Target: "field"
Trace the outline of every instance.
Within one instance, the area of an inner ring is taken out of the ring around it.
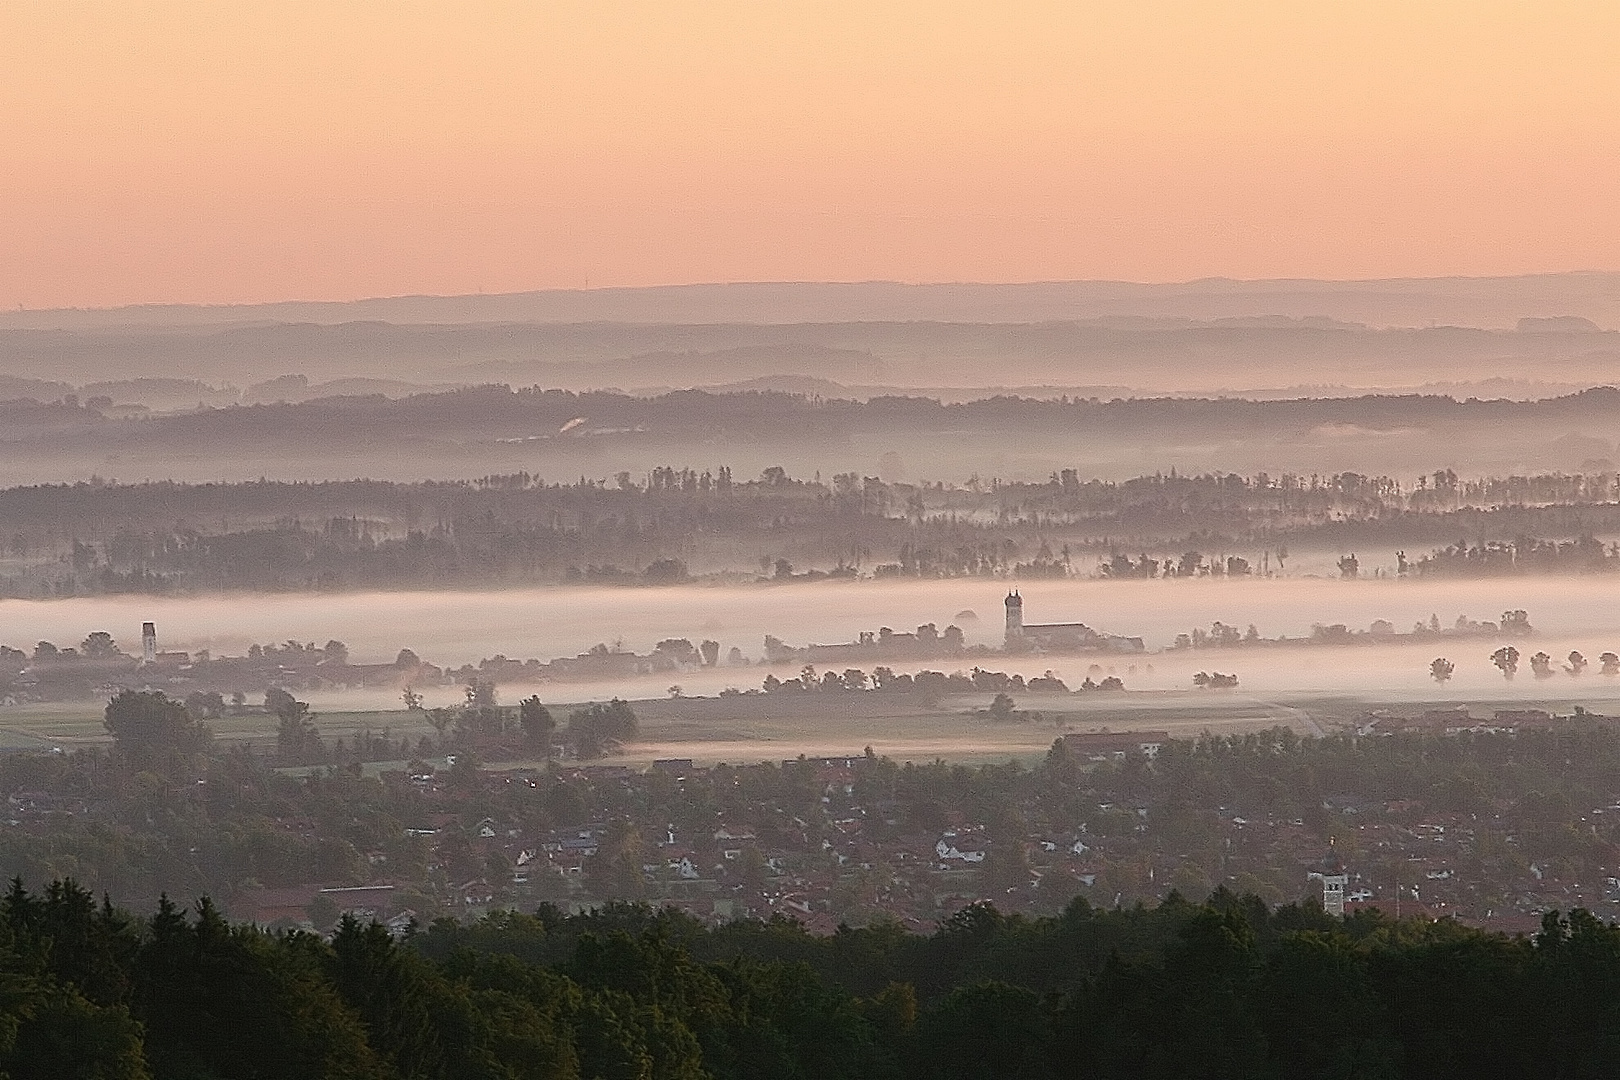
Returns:
[[[1020,695],[1018,705],[1028,718],[996,723],[983,714],[990,695],[958,695],[929,706],[910,698],[870,694],[790,694],[655,699],[635,702],[642,736],[611,761],[639,767],[659,758],[690,758],[701,764],[738,763],[863,753],[865,748],[900,761],[998,762],[1039,760],[1059,735],[1071,732],[1150,730],[1167,732],[1174,738],[1194,738],[1203,733],[1234,734],[1285,725],[1302,736],[1330,734],[1367,710],[1386,706],[1408,713],[1419,707],[1410,702],[1384,702],[1347,696],[1265,699],[1240,692],[1146,691],[1110,694]],[[87,702],[16,707],[0,710],[0,751],[107,744],[99,706]],[[318,712],[316,722],[326,741],[351,740],[362,730],[416,739],[434,733],[421,712],[335,710]],[[272,749],[277,735],[275,719],[260,713],[209,721],[217,740]],[[1567,712],[1572,704],[1563,700],[1533,701],[1472,701],[1476,716],[1498,708],[1544,708]],[[551,712],[564,724],[571,703],[551,703]]]
[[[1180,692],[1130,692],[1105,695],[1024,695],[1019,704],[1031,717],[1013,722],[993,722],[979,712],[989,703],[989,695],[957,695],[930,706],[910,699],[870,694],[757,695],[636,701],[643,736],[614,760],[635,766],[666,757],[692,758],[703,763],[753,761],[860,753],[866,747],[899,760],[996,761],[1037,759],[1065,731],[1164,730],[1178,737],[1193,737],[1204,731],[1232,733],[1285,725],[1303,734],[1319,734],[1355,714],[1364,704],[1348,699],[1322,699],[1284,704],[1237,694]],[[98,705],[89,702],[15,707],[0,712],[0,750],[70,748],[109,742]],[[362,729],[415,739],[433,733],[422,714],[397,711],[322,711],[316,722],[326,740],[352,740]],[[275,720],[261,713],[209,721],[217,740],[269,748],[275,743]],[[551,710],[564,724],[570,705],[554,703]]]
[[[1061,733],[1080,731],[1165,730],[1178,737],[1192,737],[1203,731],[1251,731],[1283,724],[1309,734],[1314,720],[1302,710],[1263,703],[1250,698],[1158,692],[1103,695],[1023,695],[1018,706],[1033,715],[1027,720],[995,723],[980,712],[989,702],[989,694],[949,697],[935,706],[876,694],[792,694],[638,702],[643,739],[625,750],[624,762],[633,764],[663,757],[688,757],[701,763],[780,760],[799,756],[832,756],[858,753],[869,745],[875,753],[899,760],[996,761],[1039,759]]]
[[[81,702],[24,705],[0,709],[0,750],[61,748],[67,751],[79,746],[111,743],[104,727],[101,703]],[[316,720],[325,738],[350,740],[363,729],[379,732],[386,727],[394,738],[408,733],[413,739],[432,730],[421,714],[400,710],[321,713]],[[276,719],[261,712],[242,716],[228,716],[207,722],[218,741],[273,747],[276,736]]]

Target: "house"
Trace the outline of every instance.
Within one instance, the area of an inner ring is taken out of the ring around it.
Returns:
[[[566,834],[559,834],[555,848],[565,854],[588,856],[594,856],[598,852],[600,845],[599,835],[590,829]]]
[[[40,817],[57,815],[66,816],[83,815],[86,810],[86,805],[82,800],[69,796],[37,791],[25,791],[12,794],[9,798],[9,802],[15,814],[21,817],[30,816]]]
[[[986,854],[983,844],[977,837],[969,837],[961,835],[954,831],[948,831],[935,843],[934,852],[942,862],[957,861],[967,864],[978,864],[984,861]]]
[[[1519,709],[1517,710],[1498,710],[1493,715],[1493,722],[1496,727],[1505,729],[1520,730],[1531,728],[1546,728],[1552,725],[1555,718],[1549,711],[1534,709]]]
[[[482,879],[477,879],[463,884],[457,891],[460,900],[465,906],[472,907],[486,905],[493,900],[494,892],[486,880]]]
[[[401,938],[412,932],[413,928],[418,922],[415,910],[405,909],[388,919],[382,924],[393,938]]]
[[[1156,757],[1170,737],[1167,731],[1148,731],[1112,733],[1111,732],[1071,733],[1062,737],[1063,744],[1070,753],[1084,760],[1093,761],[1123,760],[1129,753],[1140,753],[1151,759]]]
[[[585,778],[594,782],[616,781],[627,782],[635,778],[635,772],[629,766],[619,765],[589,765],[581,767],[577,772]]]
[[[317,897],[325,897],[334,903],[339,915],[350,915],[362,921],[381,921],[396,890],[392,884],[345,887],[310,884],[276,889],[247,889],[231,902],[230,911],[234,918],[264,927],[279,922],[289,922],[306,925],[310,923],[308,909]]]

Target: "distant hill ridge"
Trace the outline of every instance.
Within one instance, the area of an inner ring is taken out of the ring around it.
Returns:
[[[339,302],[294,301],[232,305],[155,304],[92,310],[19,311],[0,313],[0,328],[74,329],[279,322],[338,323],[365,320],[412,324],[625,322],[678,324],[840,322],[908,320],[990,323],[1129,318],[1210,320],[1236,318],[1330,318],[1381,327],[1418,327],[1440,324],[1507,329],[1526,319],[1555,321],[1548,329],[1573,330],[1583,318],[1599,327],[1620,328],[1620,272],[1573,272],[1502,277],[1446,277],[1336,281],[1301,279],[1241,280],[1218,278],[1159,284],[1107,281],[906,284],[895,282],[752,282],[542,291],[466,296],[406,296]]]

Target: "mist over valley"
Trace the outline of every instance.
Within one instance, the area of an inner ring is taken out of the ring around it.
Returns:
[[[1620,4],[786,4],[709,0],[700,4],[0,4],[0,1027],[0,1080],[1110,1080],[1455,1080],[1620,1077],[1620,110]]]

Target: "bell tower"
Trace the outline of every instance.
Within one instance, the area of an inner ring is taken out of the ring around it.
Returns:
[[[1007,596],[1004,602],[1006,611],[1005,634],[1005,645],[1009,650],[1021,646],[1023,638],[1022,601],[1018,592],[1015,588]]]
[[[1311,872],[1307,877],[1321,881],[1323,890],[1322,904],[1325,914],[1342,918],[1345,908],[1345,887],[1348,881],[1348,875],[1344,864],[1331,837],[1329,849],[1316,871]]]

